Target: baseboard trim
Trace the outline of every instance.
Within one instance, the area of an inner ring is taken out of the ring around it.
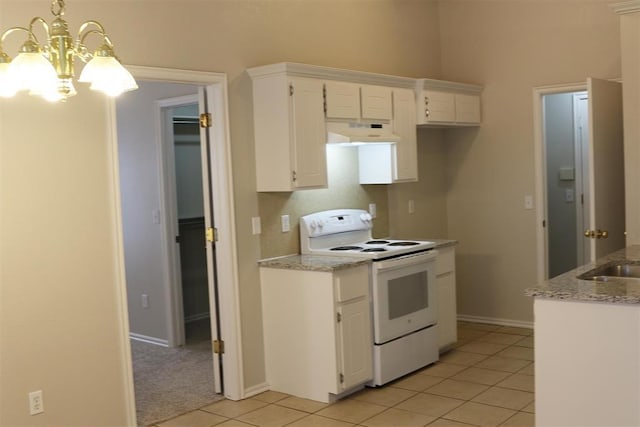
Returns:
[[[255,385],[244,390],[244,394],[243,398],[248,398],[269,390],[270,390],[270,386],[267,382],[263,382],[263,383]]]
[[[161,339],[131,332],[130,332],[129,336],[131,340],[133,340],[148,343],[165,347],[169,347],[168,342],[168,340]]]
[[[458,314],[457,319],[460,321],[465,321],[475,323],[482,323],[498,325],[503,326],[518,327],[523,328],[533,329],[534,325],[534,322],[529,322],[510,319],[505,319],[489,317],[477,316],[462,315]]]

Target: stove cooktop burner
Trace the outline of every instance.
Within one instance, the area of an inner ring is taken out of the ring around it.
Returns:
[[[329,249],[332,251],[342,251],[357,250],[361,250],[362,248],[363,247],[355,246],[340,246]]]
[[[368,249],[363,249],[362,252],[383,252],[387,251],[386,249],[382,248],[366,248]]]
[[[367,241],[366,244],[375,245],[380,245],[389,244],[389,241],[385,240],[369,240],[371,241]]]
[[[389,246],[412,246],[420,244],[418,242],[406,241],[400,241],[398,242],[394,242],[389,244]]]

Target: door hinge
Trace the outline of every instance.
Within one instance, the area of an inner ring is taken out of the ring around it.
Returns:
[[[199,123],[200,121],[200,127],[203,128],[208,128],[212,127],[212,118],[211,113],[201,113]]]
[[[542,227],[545,228],[546,226],[546,220],[543,220],[542,223]]]
[[[214,242],[218,240],[217,229],[212,227],[210,227],[206,229],[206,231],[205,236],[207,241],[212,242]]]
[[[338,323],[341,322],[342,318],[341,313],[336,313],[337,321]]]
[[[224,346],[224,341],[222,340],[214,340],[213,343],[213,350],[215,354],[224,354],[225,351]]]
[[[340,378],[340,382],[341,384],[344,383],[344,374],[342,373],[340,373],[339,378]]]
[[[323,86],[323,110],[326,116],[327,110],[327,95],[326,86]]]
[[[177,235],[175,237],[175,243],[180,243],[180,237],[181,236]]]
[[[297,176],[296,171],[292,171],[292,178],[293,182],[296,182],[297,180]]]
[[[293,84],[289,84],[289,95],[292,96],[294,95],[294,88]]]

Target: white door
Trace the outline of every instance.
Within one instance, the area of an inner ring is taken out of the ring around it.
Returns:
[[[590,215],[589,235],[591,242],[592,260],[599,258],[625,246],[625,209],[622,105],[622,89],[620,83],[590,78],[588,82],[590,141],[590,178],[591,198],[589,207]]]
[[[214,101],[205,87],[199,87],[199,101],[201,144],[201,151],[203,179],[203,197],[206,239],[206,256],[210,306],[211,310],[210,320],[211,324],[211,339],[214,344],[213,361],[214,389],[216,393],[221,393],[223,389],[222,384],[222,353],[218,346],[221,341],[220,332],[220,319],[219,315],[217,274],[216,261],[216,243],[212,183],[213,176],[211,162],[211,145],[212,139],[211,130],[214,125],[215,118],[211,115],[209,107]]]
[[[292,80],[294,92],[291,97],[293,120],[293,127],[295,146],[294,160],[296,177],[295,186],[299,188],[306,187],[322,187],[327,185],[326,158],[326,134],[323,101],[323,85],[321,81],[301,78]]]

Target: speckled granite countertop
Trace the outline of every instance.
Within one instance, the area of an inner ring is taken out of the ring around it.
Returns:
[[[257,261],[260,267],[311,271],[330,272],[366,264],[372,261],[368,259],[363,259],[352,257],[329,256],[321,255],[288,255],[286,256],[271,258]],[[427,239],[436,243],[436,249],[455,245],[459,242],[455,240],[437,239]]]
[[[316,255],[291,255],[286,256],[261,260],[258,263],[260,267],[297,270],[328,272],[354,267],[356,266],[368,264],[371,260],[362,258]]]
[[[530,288],[525,291],[525,295],[529,296],[561,300],[602,302],[626,304],[640,304],[640,279],[610,278],[606,281],[586,280],[581,280],[575,277],[604,264],[621,261],[632,262],[640,264],[640,245],[635,245],[615,252],[592,263],[582,266],[544,282],[535,287]]]

